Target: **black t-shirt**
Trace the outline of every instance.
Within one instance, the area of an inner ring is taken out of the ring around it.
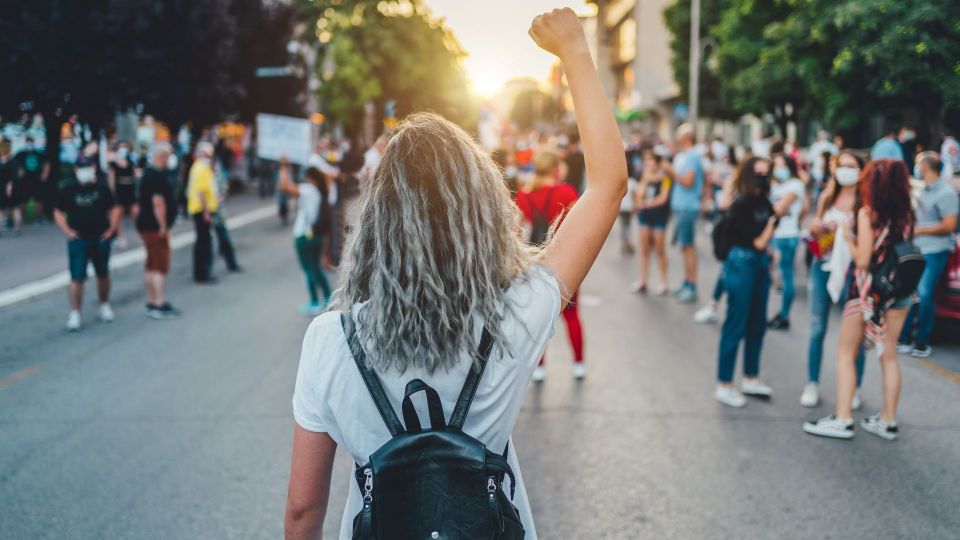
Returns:
[[[110,167],[114,172],[118,185],[122,185],[133,186],[135,181],[135,173],[134,164],[129,158],[126,162],[126,166],[120,166],[118,162],[115,161],[110,163]]]
[[[18,179],[17,176],[17,162],[13,159],[9,159],[4,162],[0,161],[0,192],[1,190],[0,197],[2,197],[5,193],[6,186],[11,183],[16,183]]]
[[[16,159],[19,167],[23,172],[23,180],[35,182],[40,180],[43,164],[43,156],[38,150],[24,150],[17,154]]]
[[[96,240],[110,227],[110,211],[115,205],[115,200],[109,188],[101,183],[97,183],[82,185],[75,182],[62,188],[59,193],[57,204],[57,208],[66,214],[68,225],[77,232],[80,237],[87,240]]]
[[[145,232],[156,232],[160,230],[153,207],[153,196],[158,195],[163,196],[166,206],[166,222],[168,230],[172,225],[176,216],[176,207],[173,197],[173,191],[166,178],[165,173],[153,167],[147,167],[141,179],[139,195],[139,212],[136,222],[137,230]]]
[[[730,207],[729,214],[731,222],[730,231],[732,244],[756,251],[753,241],[764,231],[770,217],[774,216],[775,212],[768,198],[753,196],[740,196]]]

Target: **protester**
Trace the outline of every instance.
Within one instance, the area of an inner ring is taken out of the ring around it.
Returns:
[[[893,255],[893,246],[911,236],[915,218],[911,206],[909,177],[902,159],[871,161],[862,172],[860,180],[860,196],[852,233],[845,231],[852,254],[855,280],[851,286],[841,325],[837,361],[837,400],[835,413],[804,425],[803,430],[814,435],[848,439],[854,436],[852,409],[856,375],[854,361],[863,342],[878,348],[882,371],[883,411],[861,421],[861,428],[890,441],[898,437],[896,414],[900,394],[901,380],[896,346],[908,309],[913,302],[913,292],[894,299],[881,298],[872,286],[872,274],[882,262]]]
[[[516,203],[531,231],[530,242],[534,245],[543,245],[549,238],[548,226],[562,221],[578,199],[578,195],[569,184],[556,182],[560,172],[561,162],[559,156],[551,150],[540,150],[531,160],[534,170],[534,176],[530,185],[518,193]],[[582,326],[578,311],[578,291],[574,290],[561,314],[566,324],[568,335],[573,352],[572,375],[578,379],[585,377],[584,351]],[[544,354],[532,377],[535,382],[543,381],[546,375]]]
[[[942,164],[936,152],[925,152],[916,157],[915,176],[923,180],[924,186],[918,197],[916,212],[915,243],[922,253],[926,265],[917,289],[918,303],[909,310],[897,347],[898,352],[921,358],[929,357],[932,353],[932,348],[929,344],[934,325],[935,311],[934,295],[940,278],[956,246],[954,233],[957,229],[957,217],[960,204],[957,192],[941,175]]]
[[[97,279],[97,288],[99,301],[98,318],[103,322],[113,322],[114,314],[109,302],[110,288],[109,262],[111,245],[119,225],[121,210],[107,186],[96,182],[95,164],[86,157],[80,157],[75,170],[76,182],[68,185],[60,191],[54,219],[67,239],[70,278],[69,293],[70,310],[66,326],[69,331],[78,331],[82,324],[81,313],[84,285],[87,275],[87,267],[92,261]]]
[[[692,124],[682,124],[677,128],[676,139],[682,150],[674,156],[673,164],[664,164],[664,171],[673,181],[671,200],[671,208],[675,223],[673,243],[679,244],[683,254],[684,280],[682,284],[674,293],[680,302],[688,303],[697,302],[697,256],[694,244],[697,220],[702,206],[704,186],[704,172],[700,156],[695,147],[695,132]]]
[[[881,160],[904,160],[904,154],[903,149],[897,139],[897,130],[891,125],[886,131],[884,136],[877,140],[871,149],[870,158],[872,161]]]
[[[22,213],[26,215],[27,205],[31,199],[34,204],[34,218],[42,221],[45,212],[43,205],[45,198],[46,183],[49,179],[49,164],[45,160],[43,155],[35,146],[33,137],[27,136],[23,148],[14,158],[17,163],[21,194],[20,201]]]
[[[211,143],[204,141],[197,144],[196,157],[190,169],[187,190],[187,209],[194,223],[196,238],[193,251],[193,278],[196,283],[214,284],[217,280],[212,274],[213,255],[211,227],[213,220],[213,215],[219,207],[219,201],[211,161],[214,149]]]
[[[8,218],[10,219],[9,228],[14,236],[19,236],[21,231],[23,212],[20,207],[23,195],[22,190],[22,183],[19,177],[17,163],[11,152],[11,143],[3,139],[0,143],[0,230],[8,225]]]
[[[918,152],[918,143],[916,140],[916,134],[912,128],[904,124],[900,129],[898,133],[897,140],[901,147],[902,152],[904,156],[904,161],[909,171],[914,165],[914,160]]]
[[[564,181],[571,185],[580,194],[583,188],[585,167],[583,151],[581,147],[579,133],[574,132],[570,135],[566,153],[564,157],[567,173]]]
[[[829,171],[823,158],[824,154],[834,156],[838,154],[839,150],[836,144],[830,141],[830,134],[826,131],[822,130],[817,133],[816,140],[810,146],[807,152],[807,161],[810,174],[818,188],[825,184],[826,177]]]
[[[462,429],[496,454],[505,453],[508,466],[517,473],[506,494],[516,488],[509,510],[522,526],[519,536],[537,537],[513,445],[508,444],[530,376],[553,331],[555,317],[584,278],[608,236],[627,186],[618,128],[592,62],[580,22],[569,7],[536,18],[530,35],[544,48],[559,55],[570,87],[587,158],[586,190],[545,249],[541,263],[534,263],[527,246],[513,233],[517,210],[510,200],[500,172],[483,149],[465,132],[434,114],[414,114],[406,119],[388,146],[372,189],[366,190],[358,230],[336,306],[344,312],[324,314],[313,322],[305,338],[293,402],[296,421],[285,523],[288,540],[316,538],[324,523],[336,446],[342,445],[356,463],[365,463],[390,437],[354,363],[359,360],[382,384],[390,410],[402,401],[406,382],[416,378],[436,391],[436,405],[452,411],[468,373],[476,366],[487,365]],[[363,509],[363,494],[352,481],[339,536],[352,537],[352,517]],[[475,350],[484,327],[494,345],[486,364]],[[495,478],[488,485],[495,500],[506,484]],[[378,498],[375,476],[370,476],[368,501]],[[341,316],[355,337],[348,348]],[[450,465],[436,463],[442,473]],[[455,495],[435,491],[438,497]]]
[[[952,130],[948,128],[944,128],[943,133],[943,141],[941,145],[940,155],[943,164],[944,176],[948,179],[954,175],[960,175],[960,142],[957,141]]]
[[[825,171],[826,187],[818,199],[817,210],[809,226],[810,239],[807,247],[813,256],[810,272],[808,295],[811,328],[808,347],[807,382],[801,396],[801,406],[814,407],[820,403],[819,385],[823,354],[824,339],[828,328],[833,304],[843,305],[851,277],[842,279],[844,284],[836,299],[832,299],[828,287],[832,270],[846,276],[850,260],[842,259],[848,251],[836,246],[846,241],[841,231],[838,235],[838,229],[852,226],[859,196],[858,183],[862,166],[859,158],[848,152],[841,152],[838,158],[838,166],[832,174],[828,167]],[[864,370],[864,354],[862,346],[858,351],[855,363],[857,376],[852,408],[858,411],[862,402],[859,390]],[[839,252],[837,261],[832,260],[835,249]]]
[[[381,134],[363,155],[363,164],[358,176],[361,183],[366,184],[372,181],[384,153],[388,139],[387,134]]]
[[[665,243],[665,231],[670,214],[669,199],[673,182],[663,171],[663,158],[657,155],[651,150],[646,150],[643,155],[642,178],[634,192],[634,204],[637,210],[639,227],[640,269],[640,279],[634,286],[634,292],[646,293],[649,280],[649,267],[651,250],[657,255],[661,283],[657,289],[657,295],[665,295],[668,289],[667,261]]]
[[[113,160],[109,162],[108,183],[110,188],[113,192],[117,202],[122,208],[124,216],[133,214],[133,208],[137,202],[136,187],[137,166],[135,165],[129,143],[121,142],[118,146]],[[121,248],[125,248],[127,244],[122,227],[118,228],[117,245]],[[144,150],[142,151],[144,162],[148,152]]]
[[[144,272],[144,280],[147,296],[146,313],[151,319],[165,320],[178,318],[181,313],[166,300],[165,290],[166,277],[170,269],[171,261],[170,230],[176,220],[176,207],[173,191],[167,179],[167,166],[173,149],[168,142],[154,143],[150,165],[146,167],[141,178],[135,223],[146,253]]]
[[[767,324],[771,330],[788,330],[790,326],[790,314],[795,295],[795,279],[794,275],[796,254],[800,236],[800,222],[806,194],[804,183],[800,180],[795,159],[783,154],[776,154],[773,160],[773,180],[770,194],[772,203],[779,220],[771,244],[778,257],[778,265],[782,287],[782,303],[778,314]]]
[[[628,186],[627,193],[621,201],[619,217],[619,223],[622,255],[632,255],[635,249],[631,241],[632,229],[632,222],[634,215],[634,194],[638,181],[632,177],[628,177]]]
[[[308,168],[304,175],[306,181],[299,184],[292,183],[289,164],[282,159],[279,178],[279,189],[298,201],[297,212],[293,227],[294,244],[298,260],[305,277],[310,302],[300,307],[301,314],[312,316],[318,315],[326,308],[333,290],[321,266],[325,244],[331,234],[332,206],[337,200],[331,198],[329,186],[330,180],[318,169],[314,167]],[[318,296],[317,287],[323,290],[323,299]]]

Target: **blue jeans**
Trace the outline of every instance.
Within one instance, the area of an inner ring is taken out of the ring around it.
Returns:
[[[763,340],[767,326],[766,313],[770,289],[769,256],[764,253],[736,246],[730,252],[723,266],[723,286],[728,298],[726,315],[721,331],[718,362],[718,380],[723,383],[733,382],[735,364],[740,341],[744,341],[744,376],[753,377],[758,375]]]
[[[783,318],[788,320],[795,295],[795,279],[794,275],[795,259],[798,243],[798,238],[794,237],[790,238],[774,238],[772,241],[773,248],[777,250],[779,254],[779,266],[782,282],[782,304],[779,315]]]
[[[809,300],[811,320],[811,328],[808,349],[808,382],[819,383],[823,354],[823,344],[829,322],[831,309],[834,304],[828,293],[827,284],[830,273],[822,268],[822,262],[815,259],[811,266],[809,288]],[[856,359],[857,387],[859,387],[863,378],[865,354],[861,346]],[[848,279],[840,298],[845,300],[852,275]],[[841,301],[836,311],[842,312],[843,301]]]
[[[910,307],[899,340],[902,342],[909,343],[914,330],[914,323],[917,319],[916,340],[917,345],[927,345],[933,330],[935,315],[935,309],[934,296],[937,284],[944,270],[949,256],[949,252],[942,252],[923,255],[926,265],[917,288],[917,294],[919,302]]]

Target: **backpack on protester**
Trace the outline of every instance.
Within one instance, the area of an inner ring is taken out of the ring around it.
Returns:
[[[371,455],[366,465],[356,465],[355,475],[363,500],[362,510],[354,517],[352,538],[356,540],[415,539],[460,539],[523,540],[525,533],[517,508],[511,502],[516,484],[513,472],[506,458],[507,450],[502,454],[493,453],[481,442],[463,432],[462,427],[477,389],[493,345],[492,336],[484,329],[479,348],[481,359],[478,369],[471,369],[462,388],[449,422],[446,421],[438,392],[419,379],[413,379],[407,385],[402,403],[403,425],[399,420],[375,372],[368,367],[350,312],[343,312],[341,320],[351,353],[367,388],[392,438]],[[412,395],[422,391],[426,395],[431,426],[424,430],[411,400]],[[511,491],[509,499],[502,488],[505,477],[510,477]]]
[[[542,211],[538,210],[533,203],[532,197],[530,197],[531,213],[532,215],[530,235],[528,240],[530,244],[538,246],[542,245],[546,242],[551,226],[551,222],[549,218],[549,213],[556,187],[551,187]]]
[[[718,261],[725,261],[733,246],[732,225],[732,221],[729,211],[721,211],[711,233],[711,237],[713,246],[713,254]]]
[[[318,212],[317,217],[311,227],[314,238],[325,237],[329,236],[333,229],[333,215],[332,206],[328,201],[328,196],[320,192],[320,201],[318,204]]]
[[[883,304],[890,304],[915,292],[925,268],[926,263],[918,247],[909,239],[891,244],[883,260],[876,264],[871,274],[871,290]],[[882,238],[878,243],[882,243],[890,230],[886,227],[881,234]]]

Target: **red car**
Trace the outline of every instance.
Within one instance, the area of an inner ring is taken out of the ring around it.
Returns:
[[[937,320],[938,334],[944,338],[957,335],[954,331],[960,324],[960,252],[960,237],[958,237],[957,248],[948,260],[946,269],[938,286],[935,298],[935,307]]]

